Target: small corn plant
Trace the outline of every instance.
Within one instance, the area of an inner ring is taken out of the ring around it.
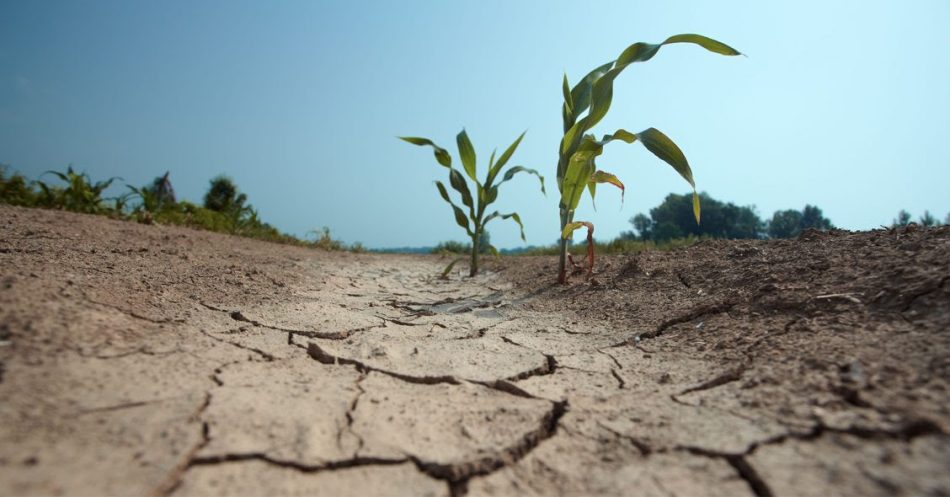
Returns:
[[[42,175],[53,174],[67,185],[65,187],[51,186],[41,181],[36,182],[41,192],[40,204],[46,207],[58,208],[76,212],[96,214],[105,212],[109,210],[102,197],[103,192],[110,186],[115,179],[122,179],[114,177],[104,181],[93,182],[87,173],[77,173],[70,164],[65,173],[54,171],[47,171]]]
[[[697,224],[700,219],[700,206],[691,169],[684,154],[669,137],[652,127],[638,133],[634,133],[621,129],[598,140],[588,132],[606,115],[611,105],[614,79],[632,63],[649,61],[664,45],[679,43],[692,43],[715,53],[730,56],[741,55],[738,51],[721,42],[697,34],[680,34],[669,38],[660,44],[636,43],[624,50],[617,59],[594,69],[572,88],[565,73],[562,86],[564,102],[562,109],[564,135],[560,143],[557,182],[561,196],[559,205],[561,234],[560,243],[559,282],[566,283],[566,260],[568,240],[576,229],[588,227],[588,274],[593,270],[592,236],[593,224],[582,221],[574,222],[574,213],[585,191],[589,191],[592,199],[595,195],[597,183],[608,183],[624,190],[624,184],[613,174],[598,170],[595,161],[607,143],[618,140],[628,143],[639,141],[652,153],[675,169],[693,188],[693,209]]]
[[[524,137],[524,132],[495,160],[497,150],[492,152],[489,160],[487,173],[484,182],[479,182],[477,176],[475,151],[464,128],[457,136],[459,155],[465,174],[475,184],[475,194],[473,196],[464,175],[452,166],[452,158],[448,152],[428,139],[416,137],[398,137],[406,142],[419,146],[431,146],[434,150],[435,159],[441,165],[449,169],[449,184],[460,195],[462,203],[468,210],[468,214],[451,199],[445,185],[440,181],[435,182],[440,195],[453,209],[456,223],[465,230],[471,241],[471,253],[470,276],[474,276],[478,273],[479,242],[487,224],[495,218],[511,219],[519,225],[522,240],[525,240],[524,229],[520,216],[514,212],[506,214],[495,211],[486,215],[487,207],[497,199],[499,187],[520,172],[536,175],[539,179],[542,193],[546,194],[544,186],[544,179],[537,171],[519,165],[507,169],[500,181],[497,181],[503,169]],[[497,255],[497,250],[489,244],[489,251]]]

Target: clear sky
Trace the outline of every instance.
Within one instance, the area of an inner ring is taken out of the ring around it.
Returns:
[[[210,178],[222,172],[232,176],[265,220],[295,235],[326,224],[339,239],[374,246],[428,245],[464,237],[432,183],[446,176],[427,151],[396,140],[396,135],[425,135],[455,153],[455,134],[466,126],[483,168],[492,147],[505,148],[523,129],[529,132],[511,163],[536,168],[548,178],[548,196],[542,197],[532,176],[520,176],[503,187],[497,206],[503,211],[518,210],[524,219],[529,244],[551,244],[559,232],[555,173],[560,132],[561,77],[565,70],[573,82],[635,41],[657,42],[674,33],[701,33],[728,43],[749,57],[721,57],[687,45],[666,46],[654,60],[629,69],[617,79],[611,112],[594,131],[662,129],[683,148],[693,167],[698,187],[718,199],[755,207],[764,219],[777,210],[816,204],[839,228],[868,229],[888,223],[902,207],[917,216],[927,208],[941,220],[950,212],[950,1],[589,1],[245,1],[77,2],[5,0],[0,6],[0,161],[31,177],[71,164],[98,179],[117,175],[138,186],[169,170],[178,197],[200,202]],[[618,193],[602,187],[595,213],[586,199],[576,218],[594,221],[601,240],[630,228],[627,219],[656,205],[670,192],[685,193],[689,188],[671,169],[637,145],[615,144],[599,160],[601,167],[617,173],[629,188],[622,208]],[[498,220],[489,226],[495,246],[519,247],[516,225]]]

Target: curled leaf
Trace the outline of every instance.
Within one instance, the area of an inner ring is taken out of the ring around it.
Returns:
[[[568,239],[574,231],[582,227],[587,227],[587,258],[589,262],[588,267],[588,276],[592,275],[594,263],[594,246],[593,237],[594,227],[592,223],[583,221],[576,221],[567,224],[562,232],[562,239]],[[573,258],[570,259],[573,266]]]
[[[594,184],[601,183],[606,183],[611,184],[619,188],[622,194],[622,204],[625,191],[625,186],[615,175],[601,170],[597,170],[592,174],[590,182]]]
[[[441,165],[448,168],[452,167],[451,155],[444,149],[438,146],[429,139],[418,137],[398,137],[399,139],[418,146],[429,146],[433,147],[436,160]]]
[[[488,222],[496,218],[507,219],[512,219],[519,225],[521,240],[526,241],[523,224],[520,217],[517,213],[502,214],[498,211],[494,211],[494,212],[487,216],[483,222],[482,226],[486,226]]]
[[[544,177],[537,171],[533,169],[528,168],[521,166],[515,166],[507,170],[501,182],[498,183],[498,187],[503,183],[512,179],[517,173],[522,172],[530,174],[537,176],[539,180],[542,193],[546,196],[546,192],[544,182]]]

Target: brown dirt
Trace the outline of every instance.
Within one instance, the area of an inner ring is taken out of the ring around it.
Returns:
[[[0,494],[5,495],[699,495],[950,495],[949,379],[950,365],[950,229],[806,233],[798,241],[715,241],[668,253],[653,252],[600,260],[592,282],[577,274],[567,287],[553,285],[555,258],[511,258],[489,263],[489,275],[438,280],[439,258],[322,252],[170,227],[146,226],[89,216],[0,206]]]

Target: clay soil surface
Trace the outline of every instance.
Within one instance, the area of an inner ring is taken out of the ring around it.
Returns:
[[[436,278],[446,261],[436,257],[330,253],[172,227],[149,226],[83,215],[0,206],[0,495],[432,495],[602,495],[675,496],[950,495],[950,228],[807,233],[792,241],[712,241],[673,251],[599,259],[593,279],[575,274],[568,286],[554,286],[555,258],[509,258],[487,263],[487,273],[476,278]]]

